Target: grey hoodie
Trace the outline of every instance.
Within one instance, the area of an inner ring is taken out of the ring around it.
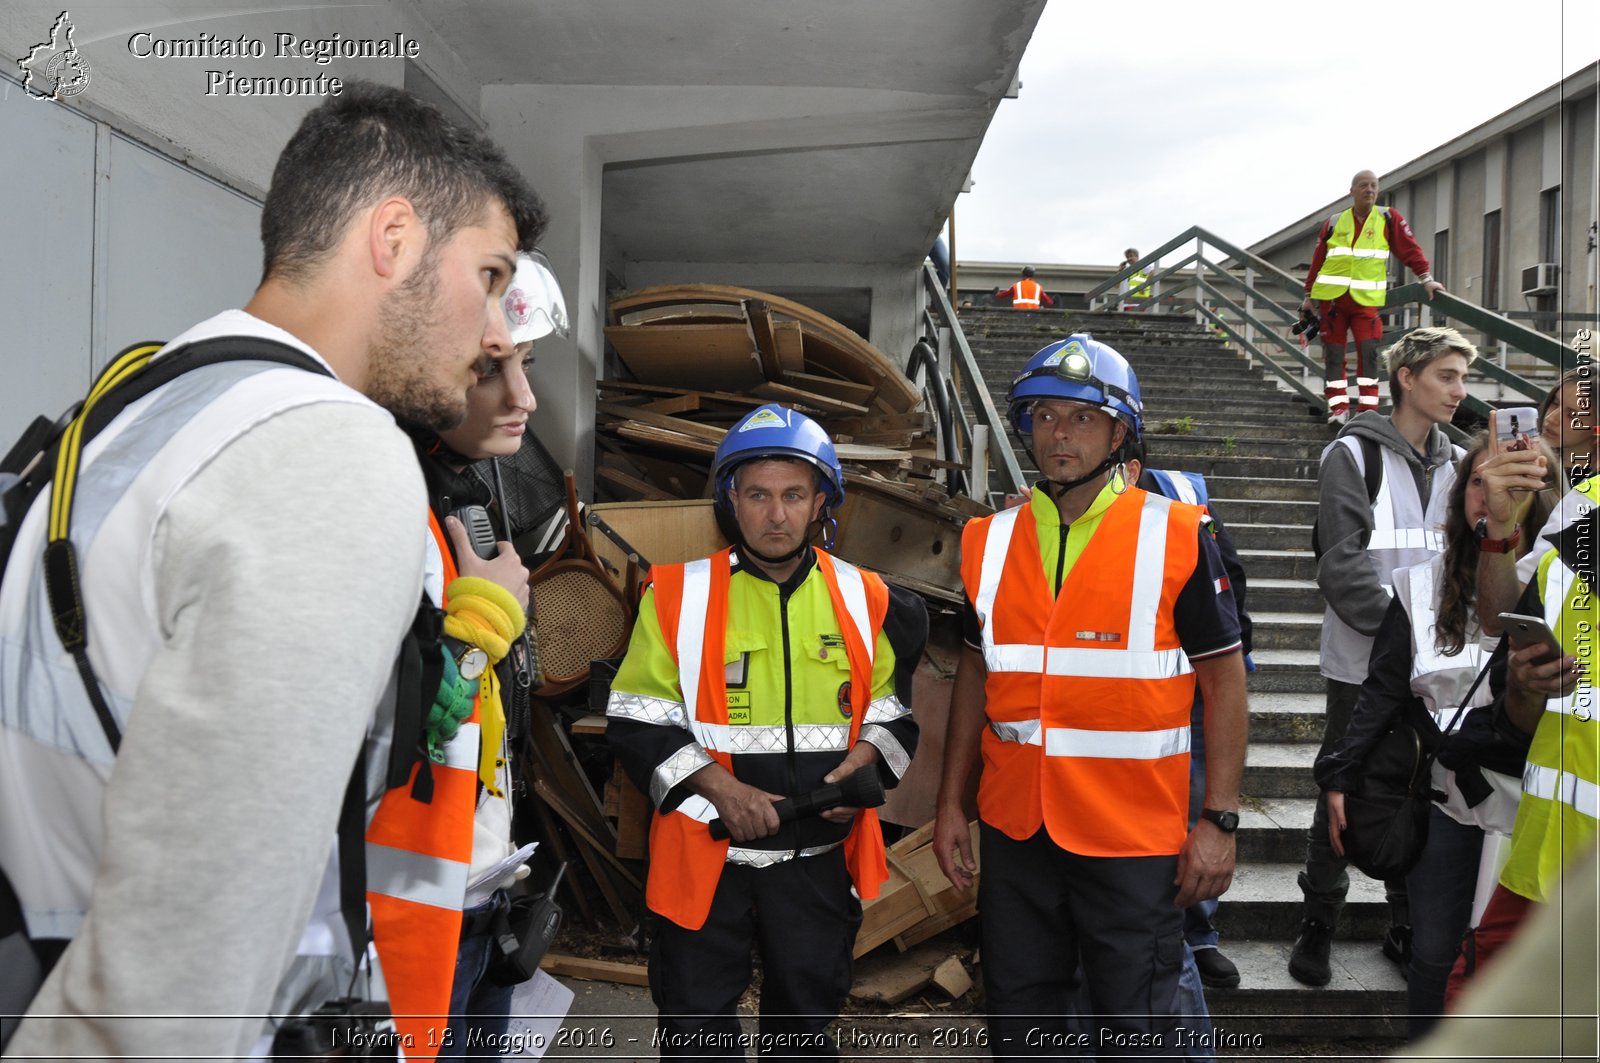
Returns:
[[[1379,571],[1385,562],[1367,548],[1375,523],[1362,472],[1347,445],[1334,443],[1325,452],[1319,475],[1318,538],[1324,552],[1318,564],[1317,582],[1328,604],[1323,643],[1322,674],[1346,682],[1359,683],[1366,677],[1363,663],[1391,601],[1388,573]],[[1339,435],[1366,438],[1400,458],[1411,473],[1411,484],[1389,484],[1390,491],[1405,492],[1442,527],[1447,492],[1453,479],[1452,462],[1462,453],[1436,424],[1428,431],[1426,458],[1418,454],[1393,426],[1390,417],[1371,411],[1356,416]],[[1423,551],[1407,564],[1424,562],[1433,551]],[[1341,644],[1339,653],[1330,653],[1330,640]],[[1366,654],[1357,647],[1364,638]]]

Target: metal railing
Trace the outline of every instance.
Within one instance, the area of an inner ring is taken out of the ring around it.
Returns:
[[[1262,258],[1195,225],[1094,287],[1085,296],[1091,308],[1110,309],[1128,302],[1120,290],[1123,281],[1192,242],[1197,249],[1172,265],[1153,271],[1147,286],[1153,297],[1133,303],[1137,310],[1174,309],[1194,313],[1197,322],[1211,325],[1292,390],[1314,404],[1323,406],[1321,359],[1311,356],[1287,331],[1299,318],[1299,305],[1304,293],[1303,282]],[[1580,351],[1509,318],[1441,290],[1429,299],[1421,283],[1412,283],[1389,289],[1385,313],[1398,333],[1445,318],[1451,325],[1484,337],[1483,356],[1473,367],[1478,374],[1525,398],[1542,399],[1552,379],[1593,352]],[[1517,360],[1534,368],[1540,379],[1532,379],[1510,368],[1513,352],[1524,356]],[[1471,393],[1464,404],[1475,413],[1486,416],[1492,405]],[[1233,263],[1232,269],[1206,256],[1208,246]],[[1573,345],[1580,346],[1584,338],[1580,332]]]
[[[946,460],[965,464],[966,475],[952,475],[950,485],[953,492],[964,486],[972,498],[991,503],[987,471],[991,465],[999,479],[1001,494],[1026,492],[1025,476],[1008,442],[1008,426],[998,412],[983,381],[981,371],[932,264],[925,264],[921,273],[925,295],[921,324],[922,337],[915,346],[905,373],[909,379],[917,381],[933,396],[936,415],[940,418],[939,435]],[[947,349],[950,372],[947,378],[940,369],[940,352]]]

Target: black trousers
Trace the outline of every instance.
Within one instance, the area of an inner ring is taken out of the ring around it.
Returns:
[[[1306,862],[1298,878],[1305,900],[1303,918],[1317,920],[1331,927],[1337,927],[1349,886],[1346,859],[1335,854],[1329,840],[1326,799],[1319,793],[1312,824],[1308,832]],[[1361,690],[1361,686],[1327,678],[1325,729],[1318,756],[1324,755],[1340,743],[1348,729]],[[1405,878],[1384,882],[1392,925],[1410,925],[1409,904]]]
[[[979,892],[981,960],[989,1016],[990,1048],[995,1058],[1100,1056],[1179,1054],[1177,1000],[1183,945],[1183,911],[1174,906],[1177,857],[1085,857],[1060,849],[1043,828],[1029,840],[1018,842],[986,824],[980,824],[981,874]],[[1087,1034],[1068,1025],[1067,1015],[1074,1011],[1075,973],[1080,963],[1093,1013]]]
[[[745,1058],[736,1005],[752,979],[752,949],[760,949],[763,973],[758,1031],[754,1042],[759,1055],[775,1058],[838,1058],[835,1041],[828,1029],[840,1010],[853,981],[853,947],[863,914],[854,893],[841,846],[830,852],[758,869],[731,864],[724,868],[705,926],[692,932],[662,918],[652,942],[649,977],[652,996],[659,1011],[658,1034],[662,1058]]]

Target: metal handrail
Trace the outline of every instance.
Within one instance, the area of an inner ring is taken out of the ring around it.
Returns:
[[[1011,447],[1007,445],[1008,425],[1000,416],[983,382],[981,371],[948,298],[931,264],[924,263],[922,277],[928,306],[923,315],[925,338],[937,349],[938,343],[937,329],[948,329],[953,371],[949,382],[952,400],[948,406],[964,439],[971,442],[974,419],[988,428],[990,465],[1001,478],[1003,491],[1020,494],[1026,490],[1024,475]],[[986,490],[987,485],[972,484],[972,490]],[[965,391],[968,402],[961,402]]]

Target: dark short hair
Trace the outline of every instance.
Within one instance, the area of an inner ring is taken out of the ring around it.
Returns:
[[[430,248],[435,249],[462,227],[478,220],[490,202],[499,202],[514,220],[519,250],[532,250],[549,221],[542,201],[491,139],[453,123],[438,109],[401,89],[355,80],[306,115],[278,159],[260,219],[264,256],[263,280],[274,276],[290,280],[304,279],[334,249],[353,215],[388,195],[400,195],[410,200],[429,232]]]

